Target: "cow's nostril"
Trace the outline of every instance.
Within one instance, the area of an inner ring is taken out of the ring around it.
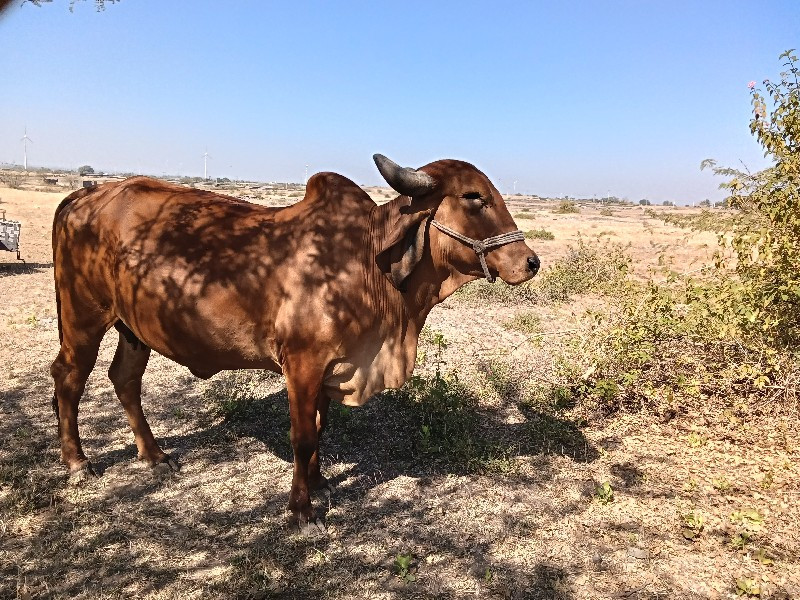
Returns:
[[[538,271],[540,267],[540,261],[538,256],[534,255],[527,258],[528,269],[535,275]]]

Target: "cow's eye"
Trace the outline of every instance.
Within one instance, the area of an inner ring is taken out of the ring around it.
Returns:
[[[479,210],[486,207],[489,203],[487,199],[482,196],[480,192],[469,192],[462,194],[461,198],[471,210]]]

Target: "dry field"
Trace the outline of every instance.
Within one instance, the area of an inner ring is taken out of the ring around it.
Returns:
[[[220,374],[205,383],[166,359],[153,355],[144,380],[144,407],[155,435],[183,466],[178,474],[153,471],[137,463],[132,435],[106,374],[116,343],[116,333],[107,335],[81,405],[80,424],[85,450],[101,477],[78,486],[69,484],[59,459],[49,366],[58,351],[50,241],[51,219],[62,193],[0,188],[0,208],[22,223],[22,265],[9,253],[0,253],[0,598],[550,598],[567,599],[800,598],[800,447],[796,419],[754,420],[731,428],[721,415],[692,412],[665,420],[644,412],[601,415],[521,401],[519,387],[504,387],[496,371],[513,369],[516,381],[535,387],[568,341],[592,334],[584,313],[607,305],[598,293],[579,295],[566,302],[512,305],[471,301],[469,294],[457,294],[431,313],[421,344],[420,372],[455,372],[471,398],[452,419],[470,418],[488,452],[464,454],[457,444],[432,449],[415,404],[407,394],[383,394],[358,410],[332,406],[331,425],[323,441],[323,472],[336,483],[334,493],[315,498],[328,526],[328,536],[303,537],[287,528],[285,507],[291,479],[288,409],[282,378],[266,373]],[[576,214],[555,214],[552,204],[514,197],[510,207],[522,230],[549,230],[554,240],[530,240],[546,267],[563,257],[579,237],[629,244],[635,275],[644,277],[665,253],[685,272],[695,270],[710,259],[717,238],[668,225],[637,207],[613,207],[612,214],[585,206]],[[278,204],[299,199],[288,189],[256,200]],[[522,314],[534,320],[537,336],[516,325]],[[613,490],[613,500],[601,492],[606,481]],[[373,198],[384,200],[384,190],[370,189]],[[692,210],[657,208],[687,215]]]

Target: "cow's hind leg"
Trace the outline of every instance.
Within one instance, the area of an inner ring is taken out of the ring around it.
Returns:
[[[108,373],[118,397],[126,413],[127,419],[134,434],[139,459],[146,461],[152,466],[165,463],[172,469],[177,470],[178,466],[158,445],[145,418],[141,403],[142,378],[150,356],[150,348],[143,343],[121,322],[117,322],[116,327],[120,331],[118,345]]]
[[[70,473],[78,478],[94,474],[90,464],[82,449],[78,429],[78,406],[88,378],[95,364],[101,340],[107,329],[104,325],[102,328],[87,328],[73,332],[65,329],[59,353],[51,367],[51,374],[54,380],[55,392],[53,403],[58,422],[62,461],[68,468]]]

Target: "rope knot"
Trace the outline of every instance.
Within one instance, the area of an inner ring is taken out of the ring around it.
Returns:
[[[477,240],[472,240],[472,246],[473,250],[478,254],[482,254],[486,252],[487,246],[483,241]]]

